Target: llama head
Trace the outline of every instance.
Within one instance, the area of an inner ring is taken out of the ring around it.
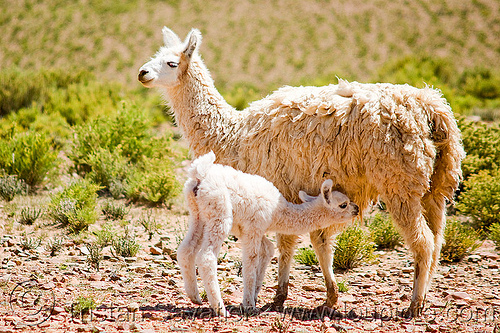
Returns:
[[[162,29],[164,44],[152,59],[141,67],[139,71],[138,80],[146,87],[174,87],[178,82],[180,75],[185,72],[191,60],[196,53],[202,39],[200,31],[196,29],[192,29],[183,43],[174,32],[166,27]]]
[[[359,207],[354,203],[350,202],[349,198],[343,193],[337,191],[333,191],[333,180],[327,179],[322,183],[320,192],[322,192],[317,196],[311,196],[302,191],[299,192],[299,198],[305,203],[309,202],[312,203],[312,202],[320,204],[326,207],[334,215],[338,217],[345,218],[351,218],[357,216],[359,213]]]

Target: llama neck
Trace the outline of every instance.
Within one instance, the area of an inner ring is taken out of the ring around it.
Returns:
[[[278,206],[280,207],[275,213],[271,229],[274,231],[285,234],[301,234],[311,232],[311,231],[324,228],[328,226],[332,223],[332,217],[326,214],[325,209],[320,203],[315,202],[311,202],[299,204],[295,204],[288,202],[283,198],[282,199],[283,203]]]
[[[237,132],[241,130],[239,124],[244,123],[240,120],[244,116],[244,112],[238,112],[226,102],[216,88],[208,70],[198,56],[194,56],[187,69],[180,78],[180,84],[171,88],[167,88],[167,94],[170,100],[170,105],[174,113],[176,121],[194,154],[198,156],[214,151],[220,163],[223,156],[236,160],[236,156],[227,156],[237,154],[237,144],[231,141],[238,137]]]

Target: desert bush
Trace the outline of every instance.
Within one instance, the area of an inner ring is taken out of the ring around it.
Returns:
[[[113,239],[112,244],[113,251],[115,256],[130,257],[134,257],[138,252],[141,246],[135,241],[134,237],[125,235],[126,236],[120,236]]]
[[[488,227],[492,224],[500,221],[500,175],[499,171],[491,172],[484,170],[476,174],[469,177],[464,183],[464,189],[460,194],[456,206],[460,213],[472,217],[476,228],[484,229]]]
[[[492,240],[495,244],[497,249],[500,249],[500,223],[495,223],[489,226],[489,236],[488,238]]]
[[[130,178],[126,193],[127,197],[135,201],[146,202],[144,203],[158,204],[166,203],[180,193],[181,187],[176,178],[172,163],[167,160],[154,159],[146,162],[144,167],[137,170]]]
[[[294,257],[294,258],[298,263],[309,266],[313,266],[318,264],[319,263],[314,251],[311,246],[307,247],[298,248],[297,253]]]
[[[54,256],[62,249],[64,240],[62,237],[55,237],[53,238],[48,240],[45,246],[45,249],[50,252],[50,256]]]
[[[397,246],[402,245],[403,241],[402,237],[393,225],[391,217],[385,213],[377,213],[369,222],[368,227],[370,231],[371,237],[373,241],[376,245],[378,249],[393,249]]]
[[[9,138],[0,139],[0,169],[4,169],[7,174],[16,175],[31,187],[39,185],[50,171],[55,167],[57,159],[57,151],[53,150],[51,140],[42,134],[30,131],[26,133],[13,133]]]
[[[33,250],[37,248],[41,245],[42,242],[40,238],[38,237],[30,237],[25,234],[24,233],[20,240],[20,245],[23,250]]]
[[[106,220],[119,220],[123,219],[128,212],[129,210],[125,205],[121,204],[115,204],[112,200],[111,202],[110,200],[105,202],[101,210]]]
[[[357,226],[350,226],[339,235],[336,239],[336,243],[334,247],[334,256],[333,265],[335,268],[344,270],[353,268],[359,266],[360,264],[373,258],[374,245],[368,233]]]
[[[112,117],[99,117],[87,124],[76,127],[75,140],[68,156],[74,162],[76,171],[86,178],[94,181],[115,197],[125,195],[134,200],[150,201],[156,203],[165,201],[177,193],[173,190],[179,186],[174,176],[172,161],[174,154],[170,146],[171,138],[167,135],[157,138],[152,131],[151,120],[133,106],[128,106],[124,104],[121,111]]]
[[[96,192],[99,190],[99,186],[92,183],[86,180],[79,180],[73,182],[65,188],[62,192],[52,195],[49,207],[51,215],[55,222],[68,229],[72,233],[79,233],[80,231],[87,230],[89,225],[93,224],[97,219],[98,215],[96,211],[97,200],[97,196]]]
[[[449,220],[447,223],[444,234],[444,243],[441,252],[441,260],[445,262],[458,262],[477,248],[480,244],[480,233],[469,226],[465,225],[461,222],[457,220]]]
[[[73,316],[81,316],[87,314],[92,310],[96,309],[96,302],[92,296],[85,296],[81,295],[76,298],[76,300],[72,303],[71,307],[71,311]]]
[[[23,207],[20,214],[21,216],[19,221],[21,224],[30,225],[34,224],[35,221],[43,214],[43,210],[41,208],[33,207]]]
[[[4,200],[9,202],[13,200],[16,195],[20,195],[28,193],[28,188],[24,181],[19,179],[16,175],[4,175],[0,177],[0,195]]]

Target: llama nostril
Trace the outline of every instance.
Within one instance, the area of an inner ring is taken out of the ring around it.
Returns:
[[[143,77],[149,73],[147,70],[141,70],[139,74],[139,80],[143,78]]]

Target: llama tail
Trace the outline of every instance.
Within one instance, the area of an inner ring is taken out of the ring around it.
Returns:
[[[436,91],[432,90],[433,94],[428,94],[427,104],[432,108],[431,119],[433,126],[432,138],[434,142],[437,152],[434,168],[434,172],[431,179],[431,188],[430,192],[435,196],[439,196],[447,199],[452,202],[454,194],[462,178],[461,162],[465,156],[465,152],[461,140],[461,133],[458,127],[452,111],[445,99]]]
[[[199,157],[193,161],[191,167],[188,171],[189,178],[194,179],[200,180],[205,178],[208,171],[214,163],[216,157],[214,153],[211,151],[206,154]]]

